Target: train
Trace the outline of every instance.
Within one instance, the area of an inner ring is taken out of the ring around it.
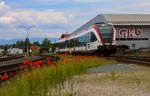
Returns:
[[[63,34],[60,39],[56,40],[56,53],[61,53],[65,54],[69,53],[74,54],[93,54],[102,55],[100,54],[107,55],[113,53],[115,53],[116,49],[116,30],[114,26],[110,24],[95,24],[80,32],[76,32],[71,34]]]

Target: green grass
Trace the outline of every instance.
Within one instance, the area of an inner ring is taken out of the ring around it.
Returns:
[[[93,57],[79,56],[62,56],[60,62],[57,63],[56,66],[42,67],[43,68],[37,67],[36,69],[32,70],[26,70],[22,73],[17,75],[17,77],[12,78],[3,84],[3,86],[0,90],[0,96],[73,96],[73,89],[71,93],[61,93],[61,90],[64,86],[66,79],[73,88],[72,82],[73,84],[73,76],[76,75],[83,74],[85,73],[87,68],[99,66],[105,64],[109,64],[116,63],[116,61],[112,60],[106,60],[106,59],[94,56]]]

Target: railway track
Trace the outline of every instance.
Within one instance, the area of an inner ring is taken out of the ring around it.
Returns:
[[[18,59],[23,57],[25,56],[16,55],[18,56],[14,55],[10,55],[8,56],[4,56],[0,57],[0,62],[6,61],[14,59]]]
[[[127,63],[131,63],[143,65],[150,66],[150,57],[146,56],[112,56],[114,59],[115,57],[118,62]]]
[[[60,58],[56,56],[51,56],[45,55],[47,56],[43,55],[45,56],[42,55],[41,56],[27,57],[17,58],[11,59],[7,60],[9,59],[3,61],[3,63],[1,60],[0,65],[0,75],[4,75],[6,72],[7,74],[13,72],[13,74],[17,74],[19,71],[20,70],[21,70],[19,66],[18,68],[18,65],[23,63],[24,60],[32,61],[33,62],[41,60],[43,61],[47,59],[44,58],[49,57],[51,58],[48,60],[52,61],[56,61],[57,62]],[[2,87],[2,86],[5,82],[6,81],[8,80],[1,80],[0,78],[0,87]],[[29,66],[31,65],[28,65],[25,67]],[[12,77],[11,75],[9,79]]]
[[[18,70],[20,70],[20,67],[19,69],[18,65],[23,63],[24,60],[26,60],[34,62],[40,60],[45,60],[46,57],[50,57],[50,60],[53,61],[58,61],[59,59],[59,57],[51,56],[47,56],[49,55],[45,56],[39,56],[29,57],[25,57],[14,59],[1,62],[0,63],[0,74],[9,73],[10,72],[14,72]]]

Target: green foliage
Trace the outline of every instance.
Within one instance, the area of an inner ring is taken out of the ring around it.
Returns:
[[[45,38],[42,43],[41,45],[44,47],[50,47],[51,46],[51,42],[52,41],[48,40],[48,38]]]
[[[25,45],[26,45],[24,41],[17,41],[15,45],[13,46],[21,49],[25,49],[26,48]]]
[[[40,49],[37,49],[33,51],[32,54],[34,55],[38,55],[40,53]]]
[[[60,61],[60,62],[57,63],[56,66],[43,67],[43,68],[38,67],[35,69],[30,71],[26,70],[21,74],[20,74],[16,77],[7,81],[0,90],[0,96],[72,96],[75,94],[73,88],[74,90],[73,85],[74,81],[73,80],[73,76],[76,75],[85,73],[87,68],[92,67],[92,63],[94,67],[100,65],[104,64],[103,61],[104,63],[106,59],[95,57],[73,57],[71,56],[67,57],[63,56]],[[70,87],[71,85],[71,92],[67,92],[64,94],[65,93],[60,90],[63,88],[64,88],[64,84],[67,80],[68,83]],[[108,62],[106,63],[112,63],[110,62],[112,61]]]
[[[3,55],[7,55],[8,51],[8,45],[4,46],[4,48]]]
[[[31,44],[29,38],[26,38],[25,41],[21,40],[22,41],[17,41],[16,44],[13,44],[13,47],[19,48],[24,50],[24,52],[26,52],[27,46],[28,43],[28,48],[29,48]]]
[[[40,47],[39,52],[39,54],[48,53],[49,53],[49,47]]]
[[[33,42],[33,46],[34,45],[40,46],[40,43],[38,41],[34,41],[36,42]]]

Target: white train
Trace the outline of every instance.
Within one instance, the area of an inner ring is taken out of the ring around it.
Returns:
[[[111,25],[98,24],[94,24],[96,25],[93,25],[86,30],[81,31],[83,32],[78,32],[67,35],[61,38],[56,41],[56,52],[59,53],[69,53],[71,51],[72,54],[103,54],[109,54],[115,52],[116,38],[116,32],[115,28]]]

